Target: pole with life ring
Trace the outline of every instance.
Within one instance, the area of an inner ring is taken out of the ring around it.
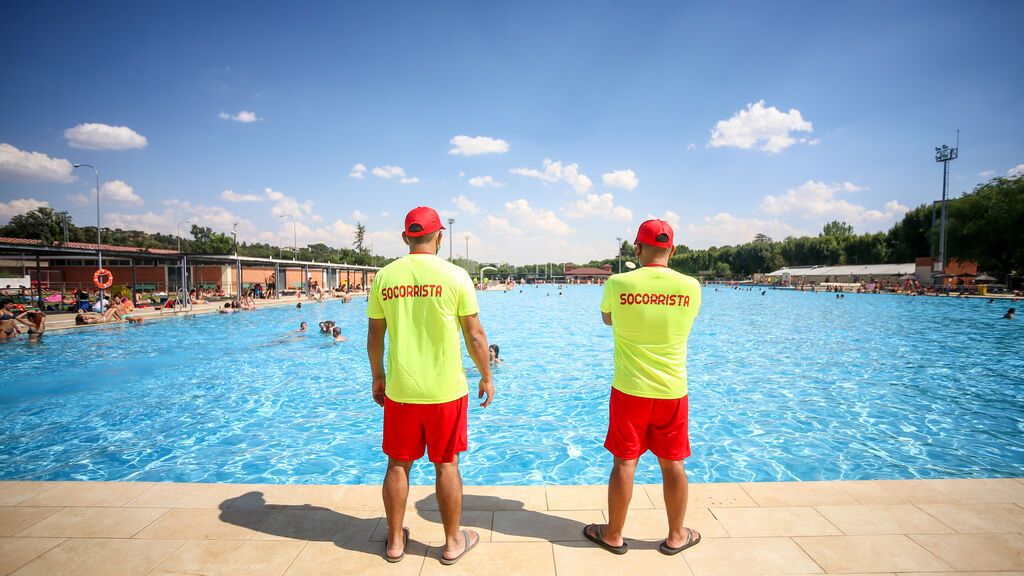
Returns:
[[[111,272],[100,267],[94,274],[93,279],[94,285],[101,290],[106,289],[111,287],[113,283],[113,276]]]

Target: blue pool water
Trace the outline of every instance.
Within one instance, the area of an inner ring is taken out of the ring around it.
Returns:
[[[870,295],[828,295],[768,290],[766,294],[705,286],[704,305],[690,341],[691,456],[686,465],[694,481],[735,481],[1024,476],[1024,322],[999,319],[1007,306],[983,301]],[[41,346],[9,341],[0,348],[0,479],[176,481],[266,483],[377,483],[382,479],[381,410],[372,402],[365,346],[364,300],[346,304],[338,302],[152,322],[141,327],[121,326],[48,334]],[[597,311],[601,288],[585,286],[565,289],[525,287],[522,293],[481,293],[482,319],[492,342],[499,344],[507,363],[495,371],[496,400],[486,411],[470,403],[470,451],[464,455],[462,469],[466,484],[597,484],[606,481],[611,459],[603,449],[613,342]],[[337,346],[315,332],[318,320],[336,319],[351,341]],[[639,482],[659,480],[656,460],[646,454],[638,469]],[[412,473],[415,483],[432,483],[432,467],[420,463]],[[304,319],[314,332],[302,338],[291,332]],[[467,356],[465,362],[474,389],[476,372]]]

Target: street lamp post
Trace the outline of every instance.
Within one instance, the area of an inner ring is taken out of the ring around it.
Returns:
[[[469,246],[470,234],[466,232],[465,236],[466,244],[466,253],[467,267],[469,264],[469,259],[470,261],[469,252]]]
[[[99,270],[103,268],[101,242],[100,213],[100,204],[99,179],[98,170],[93,166],[89,164],[73,164],[74,168],[86,167],[91,168],[94,170],[96,181],[97,222],[97,243],[98,265]],[[103,289],[99,288],[99,299],[101,303],[103,299]]]
[[[453,260],[452,255],[452,236],[453,232],[452,229],[454,222],[454,218],[448,218],[447,222],[449,226],[448,228],[449,236],[449,244],[450,250],[449,259],[450,263]]]
[[[178,223],[177,226],[177,250],[180,254],[181,250],[181,240],[180,229],[182,224],[190,224],[193,222],[190,220],[186,220]]]
[[[618,273],[621,273],[622,264],[621,255],[622,257],[621,251],[622,253],[621,247],[623,242],[622,238],[617,237],[617,254],[616,258],[618,266]]]
[[[957,132],[957,145],[951,148],[945,145],[935,148],[935,161],[943,163],[944,167],[942,198],[941,227],[940,232],[938,268],[933,271],[944,274],[946,261],[946,233],[949,162],[958,158],[958,149],[959,129]]]

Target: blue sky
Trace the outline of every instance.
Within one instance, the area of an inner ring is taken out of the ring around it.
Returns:
[[[228,233],[236,221],[241,239],[291,245],[294,220],[300,241],[350,245],[355,222],[365,223],[377,252],[399,255],[402,217],[411,206],[430,205],[455,220],[455,252],[463,254],[470,233],[470,256],[499,262],[582,261],[615,253],[616,237],[630,238],[648,215],[664,217],[676,228],[677,242],[696,247],[745,242],[761,231],[773,237],[816,232],[830,219],[844,219],[860,231],[885,230],[907,210],[941,195],[941,166],[933,161],[933,146],[952,143],[961,129],[961,158],[952,164],[954,196],[991,177],[1024,170],[1024,80],[1019,73],[1024,47],[1021,2],[861,2],[388,3],[275,5],[267,3],[8,3],[0,29],[0,220],[40,204],[67,211],[83,226],[95,220],[93,173],[70,169],[69,162],[92,163],[102,172],[103,225],[171,232],[188,219]]]

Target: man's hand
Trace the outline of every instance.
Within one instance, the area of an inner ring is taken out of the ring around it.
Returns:
[[[373,378],[372,385],[372,393],[374,401],[380,406],[383,407],[385,402],[385,398],[386,378],[382,377],[378,378]]]
[[[479,388],[478,399],[483,398],[486,394],[486,400],[479,406],[486,408],[492,402],[495,392],[492,379],[489,377],[481,377],[479,384]]]

